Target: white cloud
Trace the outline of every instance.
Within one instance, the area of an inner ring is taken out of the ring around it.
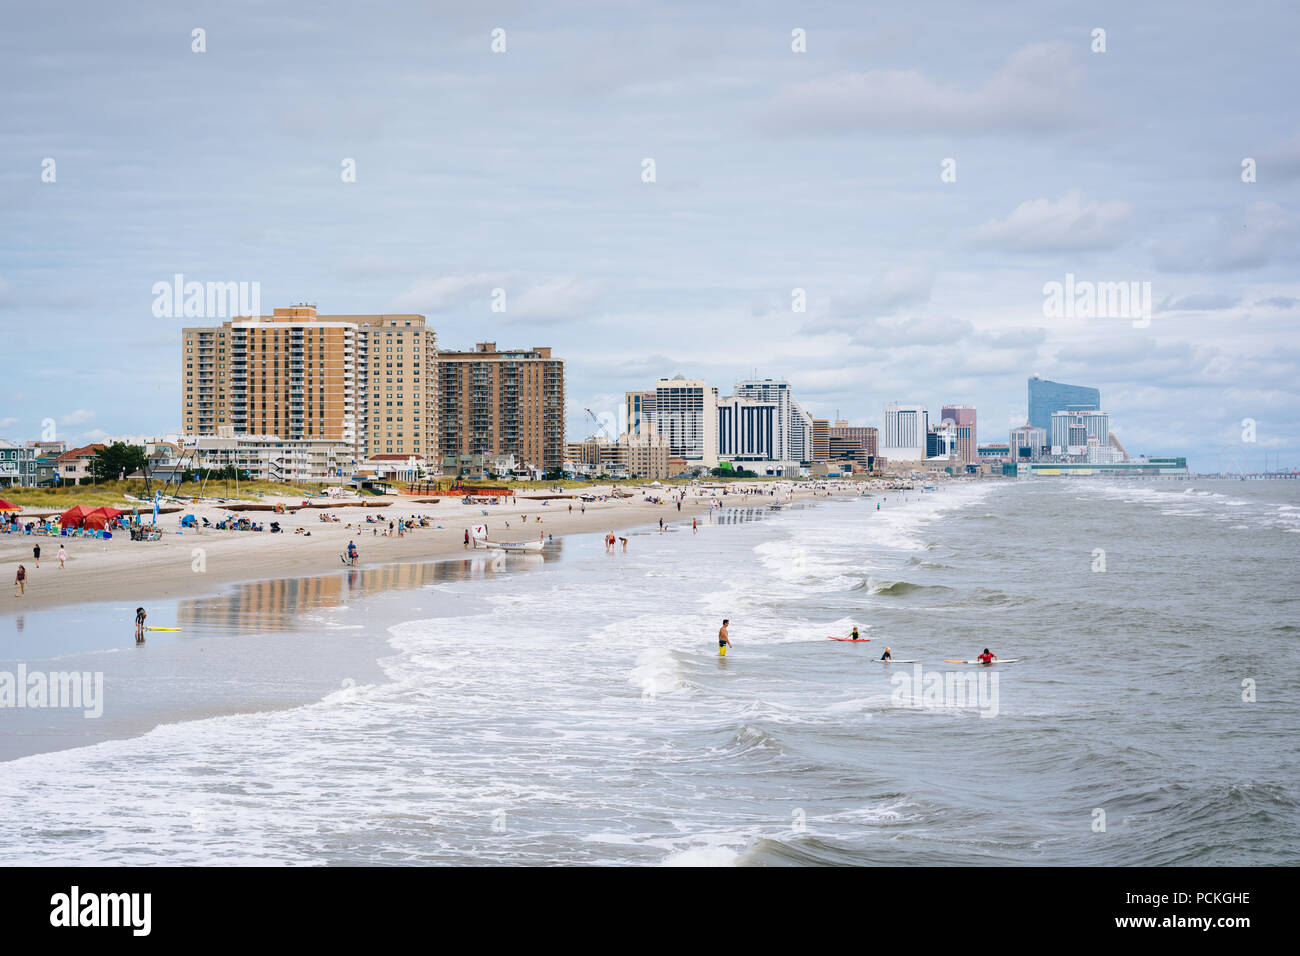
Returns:
[[[440,312],[455,308],[477,307],[489,312],[491,289],[505,285],[506,274],[481,273],[477,274],[446,276],[418,281],[394,299],[394,310],[424,314]]]
[[[1246,207],[1239,213],[1221,216],[1212,223],[1207,233],[1198,236],[1182,237],[1156,242],[1153,251],[1157,269],[1175,272],[1226,272],[1257,268],[1267,265],[1283,244],[1295,235],[1296,227],[1293,217],[1277,203],[1257,202]]]
[[[990,219],[971,234],[972,243],[1018,252],[1042,252],[1104,249],[1116,247],[1126,238],[1133,223],[1133,207],[1128,202],[1087,200],[1080,189],[1070,189],[1058,200],[1042,198],[1022,202],[1005,220]]]
[[[96,416],[96,412],[86,409],[77,409],[59,417],[59,425],[63,427],[75,425],[86,424],[94,420]]]
[[[1007,130],[1042,130],[1078,121],[1077,93],[1080,74],[1075,47],[1059,43],[1037,43],[1015,52],[977,88],[967,89],[933,78],[915,69],[836,74],[788,86],[777,95],[766,111],[766,125],[783,129],[821,129],[829,131],[932,130],[949,133]]]

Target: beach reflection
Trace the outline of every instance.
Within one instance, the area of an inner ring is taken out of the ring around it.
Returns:
[[[182,628],[258,631],[297,629],[294,616],[312,610],[342,606],[367,595],[390,591],[414,590],[433,585],[484,578],[496,573],[535,569],[561,556],[562,540],[549,541],[542,552],[523,555],[484,550],[466,552],[466,556],[421,563],[388,564],[370,568],[356,568],[319,576],[261,580],[234,585],[218,596],[182,600],[177,603],[177,626]]]

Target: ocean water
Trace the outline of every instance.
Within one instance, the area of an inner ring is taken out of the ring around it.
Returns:
[[[305,707],[172,721],[141,735],[4,762],[0,780],[0,861],[11,863],[469,864],[1294,864],[1300,860],[1300,646],[1300,482],[1039,481],[943,485],[938,491],[715,515],[699,530],[632,533],[627,553],[605,554],[599,536],[570,538],[545,556],[451,562],[474,573],[422,575],[403,591],[317,602],[297,619],[305,634],[367,627],[388,640],[379,678],[342,685]],[[970,658],[985,647],[1017,662],[986,669],[943,661]],[[723,617],[730,618],[734,650],[720,659],[714,636]],[[870,643],[832,642],[858,623]],[[875,662],[886,645],[910,665]],[[258,648],[241,645],[241,660],[256,669]]]

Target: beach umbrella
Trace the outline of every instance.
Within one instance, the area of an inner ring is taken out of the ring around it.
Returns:
[[[119,509],[103,506],[93,510],[84,516],[83,523],[84,527],[97,530],[103,529],[115,518],[122,513]]]
[[[65,511],[60,517],[60,524],[62,528],[73,527],[80,527],[91,510],[84,506],[78,505]]]
[[[0,512],[14,512],[21,511],[21,507],[12,504],[6,500],[0,498]]]

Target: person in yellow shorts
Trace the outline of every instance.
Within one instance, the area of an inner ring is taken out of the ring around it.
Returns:
[[[728,630],[729,620],[725,618],[718,633],[719,652],[721,656],[725,656],[728,648],[731,646],[728,634]]]

